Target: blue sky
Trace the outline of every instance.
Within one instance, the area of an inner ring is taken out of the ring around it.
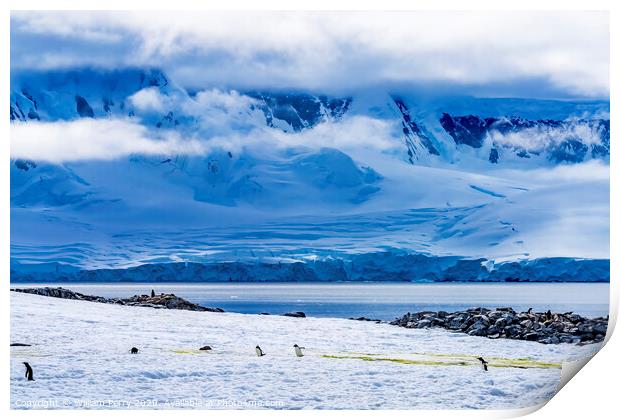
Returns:
[[[13,12],[11,19],[11,63],[13,75],[24,69],[50,69],[85,66],[107,68],[132,66],[161,68],[185,88],[279,89],[284,88],[329,92],[345,92],[380,86],[419,88],[451,93],[485,96],[513,96],[559,98],[609,98],[609,18],[605,12],[556,12],[359,12],[355,13],[277,12]]]

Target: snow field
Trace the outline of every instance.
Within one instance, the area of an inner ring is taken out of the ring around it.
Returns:
[[[54,408],[78,408],[90,401],[86,408],[111,408],[96,403],[106,400],[122,408],[195,408],[260,408],[257,403],[285,409],[311,408],[315,409],[514,408],[535,405],[552,397],[560,378],[558,367],[521,369],[491,366],[485,373],[478,364],[411,364],[411,360],[449,361],[474,359],[479,355],[487,358],[528,358],[536,361],[557,363],[591,354],[597,347],[564,345],[547,346],[536,343],[473,337],[436,330],[411,330],[388,325],[340,319],[294,318],[226,313],[222,314],[126,307],[13,293],[11,297],[11,342],[30,343],[33,347],[11,347],[11,408],[26,408],[46,400]],[[25,381],[22,361],[28,361],[34,368],[34,382]],[[292,347],[295,343],[305,347],[306,357],[295,358]],[[267,355],[259,359],[253,350],[258,343]],[[214,350],[205,354],[196,350],[209,344]],[[138,355],[128,354],[132,345],[141,349]],[[391,360],[363,360],[368,357]]]

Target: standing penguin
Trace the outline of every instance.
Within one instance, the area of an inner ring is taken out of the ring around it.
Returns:
[[[26,370],[25,377],[26,377],[28,381],[34,381],[33,376],[33,370],[31,366],[30,366],[28,362],[23,362],[24,366],[25,364]]]
[[[133,354],[137,354],[139,353],[139,349],[135,347],[133,347],[130,349],[130,353]]]
[[[265,355],[266,355],[262,350],[260,347],[260,346],[257,345],[255,348],[255,349],[257,356],[261,357]]]
[[[488,362],[483,359],[482,357],[478,357],[477,360],[479,360],[481,363],[483,367],[484,371],[488,371],[488,366],[487,368]]]
[[[154,298],[155,297],[155,293],[153,288],[151,291],[151,298]]]
[[[297,357],[303,357],[304,355],[302,351],[306,347],[301,347],[296,344],[294,344],[294,350]]]

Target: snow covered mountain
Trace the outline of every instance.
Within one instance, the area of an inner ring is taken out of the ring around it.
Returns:
[[[338,96],[296,91],[185,90],[158,69],[124,69],[112,71],[75,70],[12,73],[10,107],[12,129],[11,196],[11,235],[13,279],[27,272],[65,273],[81,269],[108,269],[175,262],[213,264],[220,276],[204,278],[226,280],[235,276],[218,264],[234,263],[241,267],[276,264],[285,274],[237,276],[246,279],[286,279],[297,264],[312,264],[310,280],[362,280],[370,277],[339,268],[351,263],[366,273],[374,263],[385,279],[455,279],[472,280],[540,279],[528,267],[552,266],[541,272],[556,280],[608,280],[608,168],[610,144],[609,103],[604,101],[561,101],[424,96],[412,91],[368,90]],[[54,144],[71,144],[63,156],[41,159],[37,150],[20,148],[15,139],[29,138],[55,133]],[[409,255],[424,255],[434,267],[419,275],[408,269],[394,271],[394,254],[407,261]],[[107,156],[113,144],[92,155],[91,146],[97,136],[121,139],[130,148],[126,154]],[[499,275],[498,267],[508,261],[522,261],[518,267]],[[463,258],[478,268],[463,270]],[[596,264],[597,270],[585,270],[583,264]]]
[[[448,151],[456,147],[464,154],[470,149],[492,148],[487,160],[499,164],[502,154],[512,154],[521,159],[530,159],[534,156],[541,156],[551,164],[580,162],[591,159],[609,159],[610,132],[607,103],[501,99],[450,98],[447,102],[419,102],[415,95],[398,92],[383,92],[370,98],[334,97],[298,92],[245,92],[233,93],[246,99],[247,108],[239,107],[236,122],[247,128],[255,124],[296,132],[313,128],[321,123],[339,120],[346,116],[363,114],[397,121],[407,160],[413,163],[429,155],[451,159]],[[196,130],[199,120],[188,108],[199,106],[201,97],[213,101],[213,97],[201,92],[188,92],[168,79],[161,71],[132,69],[105,72],[84,69],[67,71],[19,73],[12,81],[10,112],[11,121],[52,121],[82,118],[125,117],[136,118],[157,128],[169,128],[189,131]],[[362,104],[351,109],[354,102]],[[458,112],[468,109],[469,114]]]
[[[444,112],[440,120],[442,126],[449,135],[453,138],[455,143],[467,145],[473,148],[480,148],[485,144],[485,139],[490,138],[492,146],[489,156],[490,163],[498,163],[500,159],[500,149],[503,153],[511,151],[521,158],[529,158],[533,155],[545,155],[547,159],[555,163],[572,162],[581,162],[589,158],[609,158],[610,135],[609,120],[600,119],[548,120],[539,120],[535,121],[514,117],[497,117],[481,118],[475,115],[459,116],[452,116]],[[530,145],[521,141],[523,137],[542,139]]]

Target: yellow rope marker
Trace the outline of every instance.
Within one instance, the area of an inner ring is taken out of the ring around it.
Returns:
[[[188,355],[203,355],[211,353],[209,351],[205,351],[190,349],[173,349],[172,352],[177,354]]]
[[[422,356],[421,358],[411,359],[406,358],[382,357],[376,354],[354,355],[336,355],[324,354],[320,357],[331,359],[347,359],[367,361],[380,361],[411,365],[432,366],[460,366],[479,365],[480,363],[474,356],[458,354],[454,355],[439,354],[409,353],[413,356]],[[505,358],[488,358],[489,363],[488,366],[498,368],[515,368],[526,369],[530,368],[551,369],[561,369],[561,363],[545,362],[522,358],[513,359]],[[433,358],[439,358],[444,360],[433,360]]]

